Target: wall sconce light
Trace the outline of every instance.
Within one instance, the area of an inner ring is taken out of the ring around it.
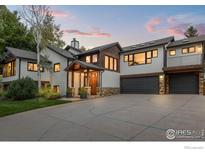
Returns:
[[[159,75],[160,79],[164,79],[164,75],[160,75],[160,77]]]

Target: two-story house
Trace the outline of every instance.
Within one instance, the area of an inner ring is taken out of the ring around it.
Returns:
[[[79,42],[75,40],[72,41],[71,46],[67,45],[65,49],[62,49],[49,45],[41,53],[41,59],[46,59],[50,64],[52,69],[41,68],[41,76],[42,86],[49,84],[53,87],[54,90],[60,92],[62,96],[66,95],[66,91],[69,87],[73,89],[75,95],[79,95],[79,87],[85,87],[90,95],[94,95],[98,94],[107,95],[120,93],[153,94],[203,94],[204,88],[204,49],[205,35],[175,41],[174,36],[142,43],[122,48],[118,42],[104,45],[85,51],[78,50]],[[14,48],[7,47],[5,51],[7,55],[3,62],[3,77],[2,82],[6,88],[11,81],[19,79],[28,76],[37,81],[37,74],[36,53]]]

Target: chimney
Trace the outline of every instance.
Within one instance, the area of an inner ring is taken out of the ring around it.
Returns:
[[[71,46],[75,48],[79,49],[79,41],[76,40],[76,38],[73,38],[72,42],[71,40]]]

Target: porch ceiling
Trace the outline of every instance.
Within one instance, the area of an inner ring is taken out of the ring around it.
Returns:
[[[96,71],[105,70],[103,68],[93,64],[84,62],[79,60],[76,60],[74,61],[68,66],[63,70],[67,71],[82,70],[87,69],[98,70]]]

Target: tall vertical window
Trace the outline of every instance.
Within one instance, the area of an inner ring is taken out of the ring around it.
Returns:
[[[91,56],[86,56],[86,61],[87,63],[91,63]]]
[[[113,70],[113,58],[111,56],[109,59],[110,64],[109,67],[110,70]]]
[[[114,59],[114,71],[117,71],[117,59]]]
[[[98,59],[98,58],[97,54],[93,54],[95,55],[92,55],[92,63],[96,63]]]
[[[60,72],[61,68],[60,63],[56,63],[55,65],[54,63],[54,72]]]
[[[9,62],[3,65],[3,77],[8,77],[16,75],[16,61],[12,61],[10,62]]]
[[[109,69],[109,57],[107,56],[105,56],[105,68],[108,69]]]

